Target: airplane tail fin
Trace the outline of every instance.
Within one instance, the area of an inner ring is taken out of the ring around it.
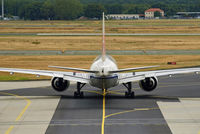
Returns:
[[[102,25],[102,56],[104,60],[106,54],[105,43],[105,20],[104,13],[103,11],[102,22],[103,20]]]

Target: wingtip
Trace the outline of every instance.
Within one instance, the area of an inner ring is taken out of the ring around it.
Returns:
[[[152,66],[155,67],[160,67],[160,65],[154,65],[156,66]]]
[[[48,65],[49,68],[53,68],[57,66]]]

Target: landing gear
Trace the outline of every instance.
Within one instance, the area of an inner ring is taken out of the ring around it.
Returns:
[[[127,83],[123,83],[123,84],[127,89],[129,91],[125,92],[125,97],[130,98],[128,97],[134,98],[135,97],[135,93],[132,91],[132,83],[130,82]]]
[[[77,98],[83,98],[84,96],[83,92],[78,93],[77,91],[75,92],[74,93],[74,97]]]
[[[135,93],[133,92],[125,92],[125,97],[130,98],[128,97],[134,98],[135,97]]]
[[[81,90],[85,85],[85,83],[83,83],[77,82],[77,91],[74,92],[74,97],[77,98],[83,98],[84,96],[83,92],[81,92]]]

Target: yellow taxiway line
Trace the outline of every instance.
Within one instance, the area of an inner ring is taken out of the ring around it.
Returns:
[[[144,111],[155,110],[159,108],[138,108],[136,109],[124,111],[119,112],[115,113],[105,116],[105,118],[106,118],[117,115],[131,112],[140,111]]]
[[[10,126],[6,132],[4,133],[7,134],[11,134],[9,133],[13,130],[14,126]]]
[[[95,93],[101,95],[103,95],[103,93],[96,91],[84,90],[82,91],[90,93]]]
[[[160,109],[158,108],[140,108],[129,110],[119,112],[115,113],[113,113],[109,115],[106,116],[105,113],[105,101],[106,97],[105,97],[107,93],[112,93],[117,94],[117,92],[106,92],[105,88],[104,91],[102,95],[103,95],[103,110],[102,119],[101,130],[101,134],[104,134],[105,130],[104,132],[105,124],[105,119],[110,117],[113,116],[122,114],[127,113],[139,111],[146,111]]]
[[[14,94],[2,92],[0,92],[0,94],[14,96],[17,98],[25,100],[27,103],[26,105],[15,120],[16,122],[19,121],[28,108],[30,106],[31,102],[30,100],[22,96],[21,96]],[[9,127],[5,133],[6,134],[11,134],[9,133],[13,130],[14,126],[13,125]]]
[[[101,130],[101,134],[104,134],[104,130],[105,122],[105,102],[106,90],[104,88],[103,97],[103,110],[102,121]]]

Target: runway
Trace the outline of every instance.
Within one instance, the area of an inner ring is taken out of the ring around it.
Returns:
[[[111,89],[108,93],[105,94],[101,91],[89,86],[85,86],[83,89],[85,97],[81,99],[77,99],[73,98],[73,93],[75,90],[75,85],[71,85],[69,89],[62,93],[54,92],[47,82],[44,82],[37,86],[28,83],[29,87],[23,88],[22,84],[15,84],[16,86],[10,82],[10,84],[0,82],[0,133],[5,134],[24,134],[28,133],[30,134],[34,133],[41,134],[61,134],[65,133],[70,134],[90,134],[88,133],[97,134],[200,134],[200,76],[195,74],[191,74],[187,75],[179,75],[171,77],[163,77],[159,78],[159,86],[155,91],[148,93],[139,89],[138,83],[134,83],[133,87],[136,95],[135,99],[127,98],[123,97],[126,90],[122,85]],[[7,89],[5,84],[9,85]]]
[[[200,33],[107,33],[104,35],[109,36],[200,36]],[[35,35],[40,36],[100,36],[103,34],[101,33],[38,33]]]
[[[0,33],[0,36],[100,36],[103,34],[101,33]],[[200,33],[107,33],[104,35],[109,36],[200,36]]]
[[[0,55],[9,56],[9,55],[13,56],[31,56],[48,55],[100,55],[101,53],[100,51],[90,50],[68,50],[64,51],[54,50],[30,50],[26,51],[14,50],[0,50]],[[200,50],[109,50],[108,49],[107,54],[112,55],[200,55]]]

